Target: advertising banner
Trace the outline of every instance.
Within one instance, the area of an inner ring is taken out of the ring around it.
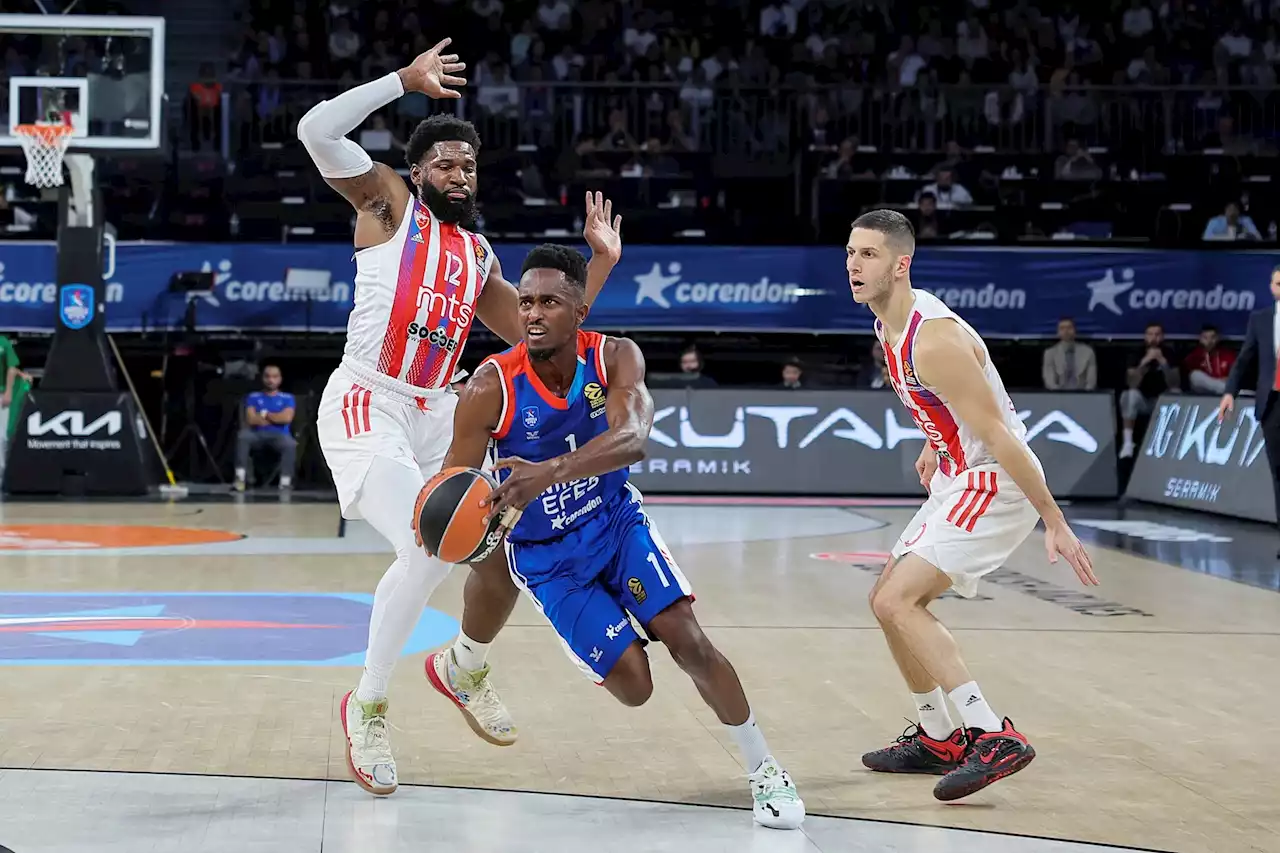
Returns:
[[[1150,422],[1125,493],[1126,498],[1272,523],[1276,522],[1275,499],[1260,425],[1254,418],[1251,398],[1241,398],[1220,425],[1217,419],[1218,397],[1178,395],[1162,395]]]
[[[73,495],[130,496],[143,495],[156,483],[149,460],[154,457],[149,447],[145,422],[138,413],[130,394],[122,392],[65,392],[34,389],[27,395],[17,430],[9,446],[3,488],[9,495]]]
[[[840,496],[925,496],[913,466],[925,440],[895,395],[888,391],[805,391],[726,389],[655,390],[655,423],[648,442],[648,458],[632,467],[632,479],[642,492],[688,494],[825,495]],[[1117,494],[1114,400],[1113,394],[1031,392],[1012,395],[1020,417],[1027,424],[1030,445],[1043,464],[1051,492],[1061,498],[1114,498]]]
[[[1226,336],[1243,335],[1249,310],[1269,303],[1268,284],[1276,256],[1266,251],[1121,251],[1097,249],[942,248],[928,246],[918,249],[913,265],[914,285],[937,295],[985,335],[996,337],[1053,337],[1059,317],[1073,316],[1082,335],[1141,337],[1148,320],[1158,316],[1170,336],[1195,336],[1205,322],[1215,323]],[[848,288],[844,247],[679,246],[629,245],[587,321],[592,328],[608,330],[676,330],[872,332],[871,311],[854,303]],[[132,331],[181,325],[188,299],[195,300],[197,324],[207,330],[234,329],[343,331],[354,297],[352,247],[345,244],[179,244],[119,243],[112,276],[99,291],[105,305],[108,331]],[[0,327],[15,331],[54,330],[61,294],[56,284],[56,249],[52,243],[0,242]],[[211,295],[169,294],[167,285],[174,272],[214,272],[217,286]],[[508,276],[516,276],[530,244],[497,244],[494,248]],[[328,287],[289,288],[285,285],[290,270],[317,271]]]

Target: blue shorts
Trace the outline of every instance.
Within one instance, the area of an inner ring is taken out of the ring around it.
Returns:
[[[628,613],[646,630],[654,617],[681,599],[692,596],[691,587],[641,507],[638,493],[628,488],[599,509],[589,520],[558,539],[535,543],[507,542],[507,552],[512,579],[531,597],[559,635],[571,659],[594,681],[601,683],[630,644],[639,639]]]

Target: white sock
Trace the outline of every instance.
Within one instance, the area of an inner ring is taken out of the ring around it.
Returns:
[[[292,480],[291,476],[287,475],[281,475],[279,479],[279,483],[281,487],[290,487]]]
[[[993,711],[983,696],[976,682],[971,681],[956,688],[948,694],[961,716],[965,728],[977,728],[987,732],[999,732],[1003,727],[1002,721]]]
[[[1123,428],[1123,444],[1132,444],[1134,431],[1132,428]]]
[[[246,478],[247,473],[247,469],[243,468],[235,468],[235,480],[243,482]]]
[[[460,632],[452,649],[455,662],[458,667],[469,672],[474,672],[484,667],[491,644],[477,641]]]
[[[735,726],[727,726],[732,737],[739,748],[750,773],[754,773],[770,754],[768,746],[764,736],[756,722],[753,712],[749,712],[749,717],[745,723]]]
[[[947,708],[945,695],[941,687],[936,687],[930,693],[918,694],[912,694],[916,704],[920,726],[928,737],[938,740],[945,740],[956,730]]]
[[[362,701],[384,698],[395,665],[419,620],[430,596],[451,570],[449,565],[431,557],[415,545],[411,525],[412,510],[423,481],[420,472],[378,456],[371,464],[357,505],[361,516],[395,547],[397,557],[378,584],[374,597],[364,669],[356,695]]]

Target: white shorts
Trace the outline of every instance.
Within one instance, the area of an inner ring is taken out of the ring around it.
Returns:
[[[1040,515],[1009,475],[997,465],[984,465],[969,469],[953,477],[936,474],[930,484],[930,496],[906,527],[891,552],[894,560],[908,553],[915,553],[951,578],[956,593],[969,599],[976,594],[979,580],[1001,566],[1033,531]]]
[[[421,472],[423,482],[438,473],[452,441],[453,418],[458,396],[447,389],[434,390],[416,389],[416,397],[397,387],[400,383],[384,378],[380,380],[368,371],[356,368],[344,362],[333,373],[323,393],[317,416],[317,427],[320,444],[335,483],[343,516],[352,520],[360,517],[356,505],[372,460],[376,457],[382,457]]]

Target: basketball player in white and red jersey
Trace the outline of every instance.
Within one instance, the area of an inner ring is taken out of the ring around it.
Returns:
[[[926,608],[948,588],[969,599],[975,595],[980,578],[999,568],[1043,519],[1049,562],[1065,557],[1085,585],[1097,585],[1089,556],[1068,525],[1045,482],[1042,466],[1027,444],[1025,429],[979,334],[932,294],[912,289],[910,271],[915,245],[914,229],[902,213],[876,209],[855,219],[847,246],[847,271],[854,300],[871,307],[893,388],[926,438],[916,468],[929,496],[893,548],[890,559],[869,598],[895,660],[916,701],[920,721],[889,747],[863,756],[864,766],[877,771],[942,775],[933,792],[940,801],[965,797],[1029,765],[1036,752],[1008,718],[996,715],[966,667],[953,636]],[[944,698],[949,697],[959,713],[962,725],[954,727]]]
[[[298,123],[298,136],[326,181],[355,207],[355,293],[343,358],[324,391],[318,413],[318,436],[336,485],[344,518],[363,518],[391,543],[397,557],[376,587],[364,669],[358,687],[342,698],[341,715],[348,741],[349,768],[358,784],[375,795],[388,795],[397,788],[397,772],[389,743],[386,716],[389,677],[431,594],[451,569],[416,545],[411,513],[427,478],[438,472],[451,442],[456,395],[448,389],[475,317],[512,346],[522,338],[516,288],[506,281],[488,240],[467,228],[474,217],[479,139],[471,124],[446,114],[432,116],[419,124],[405,148],[414,193],[392,167],[376,162],[347,136],[376,111],[409,92],[437,99],[458,99],[465,65],[444,51],[451,41],[446,38],[407,67],[315,105]],[[488,677],[487,652],[519,595],[514,586],[478,593],[489,581],[473,572],[465,585],[462,630],[453,647],[428,658],[433,684],[457,705],[479,736],[499,746],[516,740],[516,728]],[[594,299],[621,253],[620,218],[613,219],[611,203],[588,193],[585,237],[594,252],[588,270],[588,299]]]

